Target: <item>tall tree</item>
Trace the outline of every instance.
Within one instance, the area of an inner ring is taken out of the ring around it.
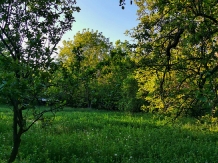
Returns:
[[[126,77],[129,71],[127,67],[128,67],[127,63],[129,59],[128,55],[130,51],[127,47],[128,46],[128,42],[127,41],[123,43],[119,40],[117,40],[113,49],[109,52],[108,57],[103,60],[99,65],[99,69],[98,78],[96,83],[95,92],[96,105],[94,106],[100,109],[113,110],[117,110],[119,107],[119,101],[121,100],[122,94],[121,89],[123,81]]]
[[[92,103],[92,86],[95,80],[98,75],[98,64],[106,58],[109,54],[110,49],[112,48],[112,44],[109,39],[102,35],[101,32],[85,29],[81,32],[79,32],[75,35],[73,40],[67,41],[63,41],[63,47],[60,47],[60,51],[59,58],[63,63],[63,71],[64,69],[63,75],[70,77],[66,80],[68,86],[67,91],[70,97],[74,97],[68,100],[68,101],[74,104],[74,107],[76,103],[78,107],[91,107]],[[70,85],[71,89],[68,89]],[[77,101],[74,100],[77,99]]]
[[[213,112],[217,103],[217,83],[216,85],[218,71],[217,58],[217,52],[218,48],[217,44],[218,22],[218,2],[211,0],[203,0],[197,1],[193,0],[183,1],[142,0],[138,1],[135,1],[139,8],[138,15],[140,22],[138,26],[134,28],[131,34],[138,42],[135,47],[138,54],[142,55],[140,63],[147,66],[144,69],[144,76],[149,74],[152,75],[152,82],[156,83],[154,87],[145,86],[150,90],[150,95],[154,95],[156,98],[149,98],[151,102],[157,107],[161,108],[166,111],[170,108],[178,109],[178,113],[185,112],[190,112],[197,116],[209,112]],[[157,98],[160,99],[159,104],[157,104]],[[158,83],[159,87],[155,87]]]
[[[56,50],[56,46],[65,32],[71,29],[74,18],[72,15],[75,11],[81,10],[73,5],[77,2],[69,0],[10,0],[0,1],[0,36],[1,46],[0,53],[3,65],[1,65],[1,77],[0,81],[1,85],[0,89],[1,95],[5,96],[13,107],[13,148],[8,162],[12,162],[15,160],[21,140],[21,135],[29,129],[45,112],[53,111],[59,107],[55,106],[45,110],[35,110],[34,106],[39,99],[43,97],[48,97],[49,95],[47,88],[51,86],[50,79],[52,73],[55,67],[52,56]],[[26,110],[31,108],[34,109],[35,117],[30,124],[27,123]]]

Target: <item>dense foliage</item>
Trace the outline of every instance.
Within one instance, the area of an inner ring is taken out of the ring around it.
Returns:
[[[66,100],[68,105],[74,107],[92,107],[100,109],[115,110],[139,111],[143,101],[135,98],[138,88],[137,80],[134,77],[135,63],[133,60],[132,52],[127,41],[123,42],[117,41],[114,47],[110,41],[97,31],[90,31],[85,29],[82,33],[77,33],[72,41],[63,41],[63,47],[60,47],[59,60],[62,64],[62,70],[58,73],[61,73],[63,79],[61,82],[63,85],[62,89],[64,89],[65,95],[67,94]]]
[[[147,92],[149,94],[144,98],[150,102],[149,107],[144,107],[151,109],[158,109],[164,112],[168,112],[175,115],[188,114],[197,117],[202,115],[209,114],[214,115],[217,109],[217,103],[218,99],[217,92],[217,74],[218,70],[217,59],[217,50],[218,52],[217,40],[218,6],[217,1],[204,0],[198,1],[166,1],[156,0],[152,1],[148,0],[135,1],[139,8],[138,15],[140,21],[139,25],[130,32],[131,36],[137,40],[136,44],[133,46],[137,54],[140,56],[139,63],[142,67],[136,70],[136,77],[140,85],[140,89],[139,93]]]
[[[63,46],[59,47],[59,53],[56,61],[53,57],[57,51],[57,45],[64,33],[71,28],[74,21],[73,13],[81,10],[74,6],[77,1],[65,0],[44,0],[33,1],[25,0],[13,1],[0,1],[0,102],[11,105],[13,113],[13,148],[8,162],[13,162],[16,157],[21,140],[21,135],[27,131],[39,120],[44,120],[43,115],[47,112],[54,112],[66,105],[77,108],[89,108],[135,112],[143,111],[148,112],[158,112],[168,116],[178,117],[186,115],[201,119],[199,122],[210,121],[218,121],[214,117],[218,116],[218,43],[217,39],[218,29],[218,2],[213,0],[189,0],[185,1],[151,0],[135,0],[138,10],[139,25],[126,33],[133,38],[134,42],[123,41],[117,40],[114,44],[100,32],[86,29],[77,33],[71,40],[63,41]],[[120,0],[119,4],[124,10],[125,0]],[[50,107],[37,108],[42,104]]]
[[[216,115],[218,97],[217,94],[217,44],[217,13],[217,4],[209,1],[195,2],[186,3],[180,2],[175,3],[158,1],[147,1],[135,1],[139,8],[138,13],[140,24],[132,30],[128,32],[135,40],[135,44],[117,42],[115,46],[109,48],[106,55],[96,62],[95,71],[98,75],[93,78],[94,84],[91,89],[92,95],[89,96],[90,100],[94,107],[98,107],[108,109],[115,109],[135,111],[143,110],[148,111],[158,111],[177,116],[184,114],[197,117],[207,114]],[[76,36],[85,39],[85,33]],[[71,44],[79,44],[75,42]],[[100,95],[99,98],[96,94]],[[77,96],[72,98],[76,99]]]
[[[105,46],[108,42],[97,46],[91,43],[92,41],[97,42],[96,38],[90,37],[88,40],[86,34],[97,35],[97,33],[88,31],[77,34],[73,41],[67,42],[71,44],[70,50],[65,41],[60,53],[64,65],[71,63],[79,65],[69,57],[69,53],[75,53],[75,50],[82,49],[81,54],[84,54],[79,58],[80,68],[80,73],[86,74],[86,77],[79,75],[75,72],[71,72],[74,76],[73,82],[80,78],[80,85],[72,83],[77,89],[71,89],[74,93],[70,96],[71,105],[75,107],[85,107],[85,106],[105,109],[137,111],[141,110],[148,111],[158,111],[172,115],[177,116],[186,114],[197,117],[207,114],[214,116],[216,115],[218,98],[217,91],[217,73],[218,69],[217,62],[217,2],[209,1],[172,2],[155,0],[153,1],[140,0],[142,1],[135,1],[139,8],[137,13],[140,21],[139,25],[127,33],[135,39],[135,43],[123,42],[118,41],[115,46],[110,45],[105,52]],[[106,52],[104,56],[96,59],[90,57],[93,46],[102,49],[94,52],[96,54]],[[63,58],[63,50],[68,50],[68,59]],[[84,49],[84,39],[87,45],[92,44]],[[89,66],[85,66],[85,62],[89,64]],[[89,57],[89,62],[85,61]]]

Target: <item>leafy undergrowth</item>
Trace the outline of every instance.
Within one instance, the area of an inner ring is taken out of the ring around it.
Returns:
[[[215,163],[218,159],[218,140],[217,125],[210,125],[197,123],[192,119],[183,119],[173,122],[165,117],[156,116],[149,114],[135,114],[116,112],[110,112],[82,109],[73,109],[67,108],[62,112],[57,113],[53,122],[44,127],[41,122],[34,125],[28,132],[23,135],[19,154],[15,163],[104,163],[178,163],[184,162],[191,163]],[[0,162],[6,162],[11,149],[11,124],[12,118],[8,111],[3,109],[0,113],[0,142],[4,142],[0,144]]]

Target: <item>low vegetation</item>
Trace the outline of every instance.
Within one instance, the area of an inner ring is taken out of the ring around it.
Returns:
[[[162,115],[157,115],[141,113],[131,113],[103,111],[88,109],[79,109],[65,108],[63,112],[59,112],[54,116],[50,113],[44,114],[44,119],[35,124],[28,132],[23,134],[22,143],[15,163],[66,163],[70,162],[79,163],[103,163],[115,162],[124,163],[153,163],[157,162],[170,163],[182,162],[199,163],[215,163],[218,159],[218,138],[217,134],[218,130],[217,122],[209,123],[205,117],[205,121],[198,121],[193,119],[184,118],[174,121],[170,118]],[[12,137],[11,133],[12,127],[12,112],[6,107],[1,107],[0,112],[0,143],[0,163],[6,162],[12,146]]]

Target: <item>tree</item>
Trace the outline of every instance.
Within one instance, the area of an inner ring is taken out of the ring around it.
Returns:
[[[51,108],[44,110],[38,110],[34,109],[39,99],[50,96],[51,91],[47,89],[52,86],[51,78],[56,66],[51,55],[56,51],[56,46],[65,32],[71,29],[74,18],[72,15],[74,11],[79,11],[80,9],[74,6],[75,1],[67,0],[30,0],[7,0],[0,2],[0,35],[1,47],[0,51],[1,66],[0,90],[2,95],[7,98],[9,103],[13,106],[13,148],[8,162],[12,162],[15,160],[20,144],[22,134],[30,129],[33,124],[42,117],[45,112],[54,111],[60,107],[59,103],[56,105],[52,105]],[[33,109],[34,117],[27,117],[27,109]],[[28,124],[27,118],[35,118]],[[49,103],[53,103],[52,97]]]
[[[118,110],[119,108],[119,101],[121,100],[122,96],[122,89],[121,91],[123,81],[126,77],[129,71],[128,68],[130,65],[127,64],[129,60],[129,55],[128,57],[129,50],[127,47],[128,43],[127,41],[123,43],[119,40],[115,41],[115,45],[110,51],[107,58],[104,59],[99,65],[99,69],[98,78],[96,83],[95,94],[96,103],[95,107],[100,109],[113,110]]]
[[[217,83],[216,85],[218,71],[217,58],[217,52],[218,48],[217,43],[217,37],[218,27],[217,29],[218,18],[217,7],[218,9],[217,1],[210,0],[192,1],[194,0],[182,1],[168,1],[156,0],[154,1],[146,0],[135,1],[139,8],[138,13],[140,23],[130,34],[138,41],[134,46],[136,51],[141,57],[140,63],[144,69],[138,76],[138,81],[146,75],[151,75],[152,81],[154,83],[154,87],[149,87],[146,80],[144,80],[144,85],[141,83],[141,90],[145,90],[145,92],[149,92],[149,99],[152,105],[165,111],[176,111],[177,116],[183,112],[197,116],[207,113],[212,113],[216,110],[217,100]]]
[[[97,31],[92,31],[84,29],[82,32],[78,32],[74,37],[74,40],[70,41],[63,41],[63,47],[60,47],[59,59],[63,64],[62,73],[64,81],[59,82],[63,84],[63,91],[66,96],[67,102],[70,105],[74,107],[93,107],[98,109],[117,110],[140,111],[141,100],[136,99],[136,94],[138,87],[136,80],[133,77],[134,68],[135,64],[132,60],[132,52],[129,46],[129,41],[121,42],[119,39],[114,46],[100,33]]]
[[[135,112],[141,111],[141,106],[143,105],[142,100],[137,98],[138,84],[135,78],[134,77],[134,72],[136,68],[136,66],[133,55],[132,50],[129,46],[131,44],[127,41],[121,42],[120,40],[116,40],[114,48],[113,48],[110,53],[110,57],[104,62],[109,63],[102,70],[106,71],[105,75],[100,78],[98,83],[101,87],[106,88],[110,91],[105,91],[103,92],[108,92],[108,96],[107,94],[100,94],[101,98],[102,99],[109,104],[110,108],[119,109],[117,110]]]
[[[143,100],[137,99],[136,94],[138,90],[138,84],[134,76],[135,64],[133,60],[132,52],[128,45],[130,45],[128,41],[121,42],[120,40],[117,40],[114,47],[110,51],[107,57],[103,60],[97,65],[98,69],[98,77],[93,88],[94,92],[93,96],[95,100],[94,107],[100,109],[129,111],[133,112],[140,111]]]
[[[63,47],[60,47],[59,59],[63,64],[63,75],[68,76],[66,85],[68,85],[66,92],[68,92],[70,99],[68,99],[68,103],[75,107],[91,107],[93,103],[93,90],[92,88],[99,73],[99,69],[98,67],[99,63],[103,61],[104,59],[108,57],[109,52],[112,47],[112,43],[104,36],[100,32],[87,29],[85,29],[81,32],[79,32],[75,35],[73,40],[67,41],[63,41]],[[72,89],[69,89],[69,85],[70,87]]]

